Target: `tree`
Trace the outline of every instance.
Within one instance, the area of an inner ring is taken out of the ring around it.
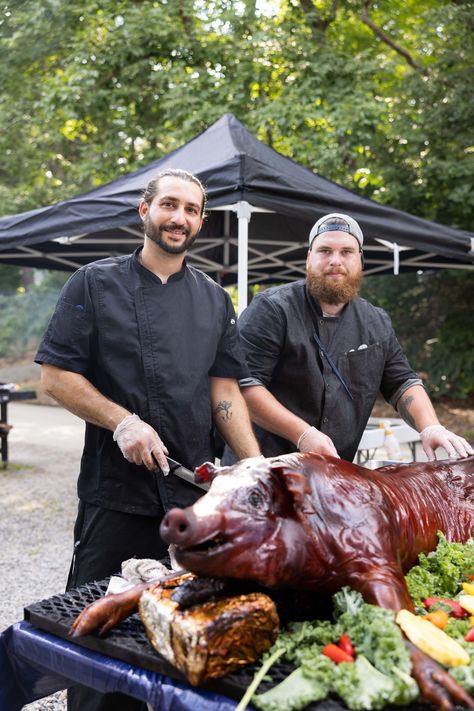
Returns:
[[[473,195],[473,87],[469,78],[473,69],[473,10],[471,2],[431,0],[387,0],[377,3],[366,0],[283,0],[269,4],[270,12],[262,12],[255,0],[237,3],[226,0],[185,0],[178,2],[119,0],[24,0],[6,7],[0,27],[0,77],[3,89],[0,115],[7,130],[0,138],[0,145],[9,159],[0,176],[0,194],[4,213],[51,202],[98,185],[175,149],[227,111],[232,111],[258,136],[284,154],[362,194],[418,214],[458,226],[470,227]]]
[[[10,292],[15,290],[21,286],[21,271],[20,267],[8,265],[0,265],[0,292]]]
[[[363,282],[362,295],[386,310],[391,317],[398,337],[413,367],[423,374],[427,388],[433,398],[448,395],[462,399],[474,394],[474,334],[472,312],[472,273],[453,270],[443,270],[436,272],[421,274],[403,274],[396,277],[386,276],[370,277]]]
[[[251,131],[281,153],[363,195],[441,223],[472,230],[474,201],[474,4],[465,0],[278,0],[264,4],[254,0],[80,0],[7,0],[0,14],[0,150],[6,159],[0,168],[0,211],[5,214],[48,204],[100,185],[166,154],[198,134],[226,111],[232,111]],[[450,392],[467,393],[471,386],[461,373],[470,371],[463,354],[470,337],[463,325],[470,319],[463,306],[472,302],[469,280],[460,275],[438,282],[438,277],[407,281],[405,299],[400,297],[401,276],[393,285],[390,313],[398,302],[405,304],[415,331],[395,307],[394,322],[406,328],[407,348],[422,341],[427,346],[414,355],[419,368],[428,370],[440,393],[446,391],[447,360],[458,363],[448,377]],[[450,313],[445,306],[454,303],[443,290],[447,283],[458,300]],[[378,282],[382,302],[385,297],[382,282]]]

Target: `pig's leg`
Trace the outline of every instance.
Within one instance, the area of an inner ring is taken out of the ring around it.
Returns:
[[[474,709],[474,700],[440,665],[416,647],[406,639],[406,644],[410,651],[412,662],[412,676],[417,682],[424,699],[443,711],[448,711],[458,706],[470,709]]]
[[[434,660],[424,653],[405,638],[405,643],[410,651],[412,662],[412,676],[417,682],[424,699],[443,711],[448,711],[458,706],[474,709],[474,699]],[[395,572],[390,576],[385,575],[369,578],[359,588],[366,601],[397,611],[401,609],[413,610],[413,604],[407,589],[403,574]]]
[[[103,635],[110,629],[129,616],[137,610],[140,597],[143,591],[157,582],[154,583],[147,582],[135,585],[134,587],[121,593],[107,595],[95,601],[82,610],[73,623],[69,632],[70,637],[76,637],[81,636],[99,628],[99,634]]]
[[[385,560],[378,560],[374,563],[373,557],[370,562],[358,561],[356,570],[352,571],[347,578],[347,585],[360,592],[366,602],[397,612],[401,609],[407,609],[414,612],[413,603],[409,595],[404,576],[398,565]]]

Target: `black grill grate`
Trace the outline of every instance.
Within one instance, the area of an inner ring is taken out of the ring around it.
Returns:
[[[186,682],[185,677],[156,652],[150,643],[138,614],[134,614],[111,630],[102,638],[95,633],[69,640],[79,645],[120,660],[170,677],[179,681]],[[105,594],[109,580],[105,580],[86,584],[66,593],[57,595],[30,605],[24,609],[24,619],[35,627],[64,639],[68,639],[68,632],[74,620],[86,606]],[[215,681],[205,684],[201,688],[217,692],[236,700],[241,698],[260,665],[255,663]],[[293,667],[287,663],[277,662],[271,669],[272,682],[263,681],[257,691],[261,693],[282,680],[292,671]],[[307,705],[307,711],[345,711],[346,707],[339,700],[328,698],[323,701]],[[430,711],[431,707],[426,705],[412,704],[405,711]],[[386,711],[400,711],[400,707],[386,707]]]

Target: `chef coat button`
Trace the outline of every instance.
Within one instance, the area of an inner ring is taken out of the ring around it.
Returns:
[[[323,417],[323,423],[327,423],[328,422],[328,418],[327,417]]]
[[[323,319],[320,319],[320,325],[323,325],[324,322]]]
[[[328,390],[330,386],[330,385],[327,381],[325,384],[325,385]]]

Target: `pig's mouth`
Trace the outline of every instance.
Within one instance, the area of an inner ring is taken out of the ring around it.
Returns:
[[[220,535],[210,538],[205,540],[199,543],[192,546],[188,546],[181,548],[182,551],[188,553],[205,553],[214,552],[228,543],[228,539]]]

